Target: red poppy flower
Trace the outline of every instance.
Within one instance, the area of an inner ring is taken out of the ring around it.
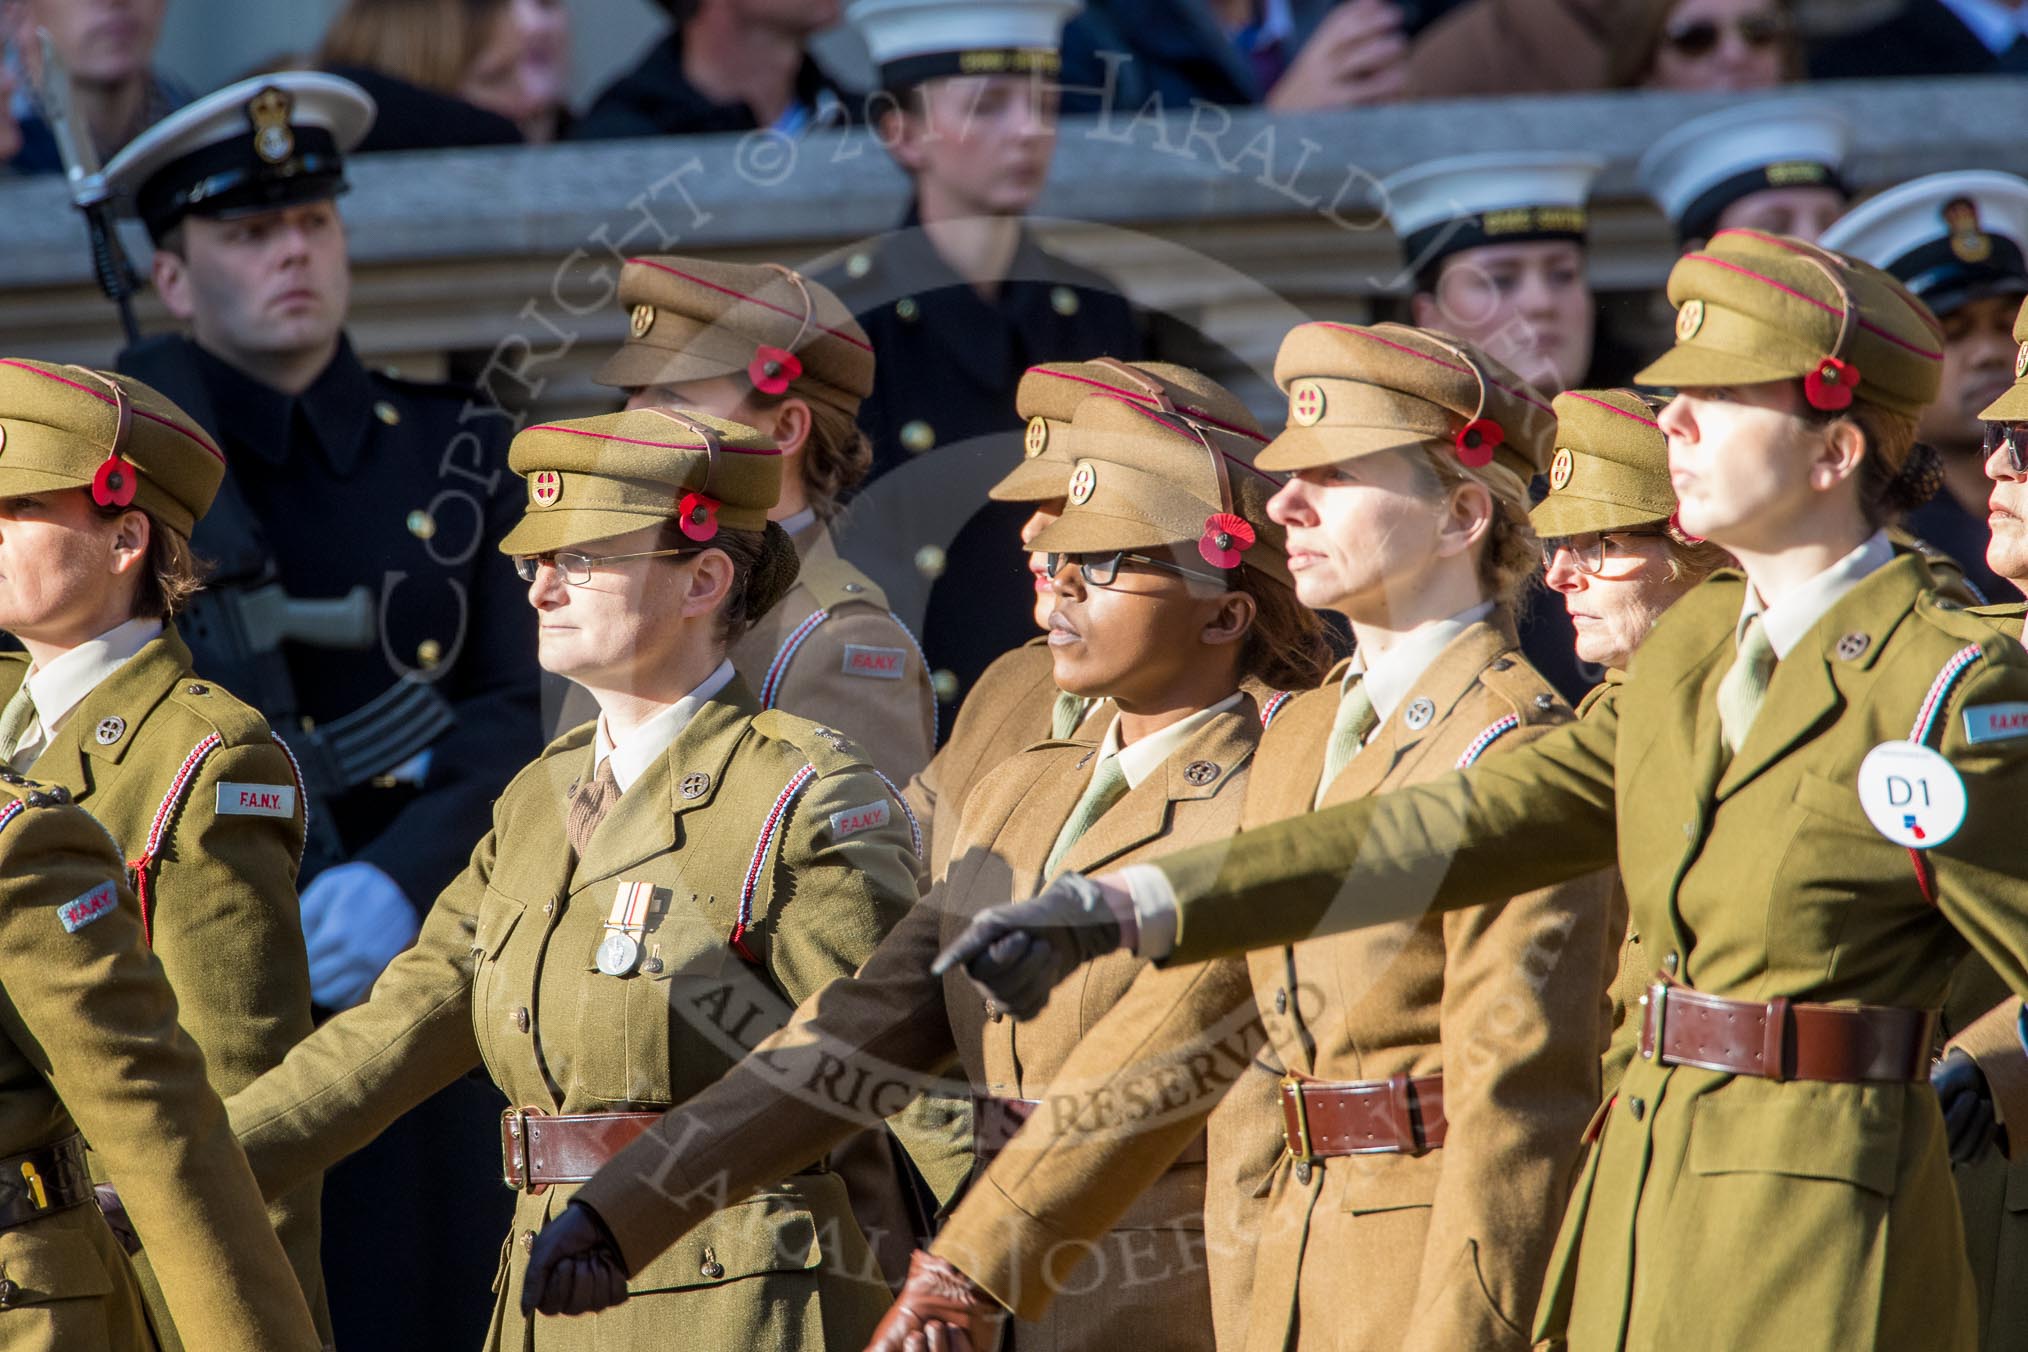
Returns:
[[[1492,461],[1495,451],[1505,440],[1504,428],[1495,420],[1490,418],[1480,418],[1467,423],[1457,435],[1455,445],[1460,462],[1470,468],[1482,468]]]
[[[763,345],[758,348],[747,369],[751,384],[757,391],[772,396],[785,394],[792,381],[803,373],[802,364],[794,354],[784,349]]]
[[[1810,405],[1819,411],[1834,412],[1849,408],[1862,377],[1857,367],[1836,357],[1826,356],[1804,379],[1805,394]]]
[[[717,535],[719,502],[701,493],[691,492],[684,495],[679,504],[678,515],[679,530],[688,538],[699,543],[708,541]]]
[[[94,475],[91,490],[94,502],[101,507],[127,507],[133,502],[138,486],[138,474],[134,466],[117,455],[113,455],[101,462]]]
[[[1204,533],[1198,544],[1200,555],[1213,566],[1222,569],[1230,569],[1239,566],[1244,552],[1256,543],[1256,535],[1251,525],[1239,516],[1218,512],[1207,519]]]

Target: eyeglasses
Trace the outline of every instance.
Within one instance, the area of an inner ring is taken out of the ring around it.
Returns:
[[[523,582],[532,583],[536,580],[540,566],[547,563],[561,572],[567,584],[578,586],[586,585],[590,581],[593,568],[603,565],[635,559],[683,556],[703,552],[697,548],[682,548],[598,556],[574,552],[553,552],[535,555],[516,555],[513,560],[515,571]]]
[[[1696,59],[1711,55],[1719,46],[1725,28],[1730,27],[1747,47],[1765,49],[1788,40],[1793,32],[1786,16],[1773,13],[1760,13],[1724,22],[1707,19],[1696,20],[1664,33],[1663,42],[1683,58]]]
[[[1597,532],[1540,540],[1543,567],[1546,571],[1554,567],[1558,553],[1569,552],[1573,564],[1581,574],[1596,576],[1602,573],[1610,551],[1624,552],[1616,542],[1616,538],[1665,536],[1667,531],[1657,528],[1634,528],[1601,533]]]
[[[1228,585],[1226,578],[1201,570],[1195,570],[1133,552],[1121,551],[1108,554],[1075,554],[1051,552],[1044,555],[1044,566],[1052,579],[1067,565],[1075,563],[1083,581],[1090,586],[1104,588],[1114,586],[1123,563],[1132,563],[1186,578],[1212,583],[1223,589]]]
[[[2028,473],[2028,423],[2014,422],[2007,423],[1989,422],[1984,425],[1983,450],[1986,460],[2003,447],[2006,451],[2009,470],[2016,474]]]

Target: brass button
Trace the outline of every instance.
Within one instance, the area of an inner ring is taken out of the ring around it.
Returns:
[[[375,403],[373,412],[382,423],[391,427],[399,424],[402,420],[400,412],[393,404],[385,400],[380,400]]]
[[[209,687],[201,683],[192,683],[186,687],[187,693],[194,696],[202,696],[209,694]]]
[[[418,509],[408,512],[406,519],[406,527],[415,538],[426,541],[433,538],[437,530],[437,526],[432,516],[424,510]]]
[[[1636,1121],[1643,1120],[1645,1113],[1645,1101],[1637,1096],[1629,1100],[1628,1109]]]
[[[511,1014],[511,1020],[516,1032],[526,1034],[530,1027],[530,1015],[526,1007],[516,1007]]]
[[[899,437],[904,448],[913,454],[921,454],[931,449],[935,443],[935,435],[933,427],[926,421],[918,419],[907,422],[900,430]]]
[[[426,668],[433,668],[441,661],[443,652],[441,643],[433,638],[422,640],[417,649],[417,657],[419,664]]]
[[[725,1270],[722,1265],[714,1259],[707,1259],[700,1265],[700,1274],[709,1280],[717,1280],[723,1277]]]

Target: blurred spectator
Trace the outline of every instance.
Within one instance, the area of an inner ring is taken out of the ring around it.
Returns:
[[[542,143],[557,140],[567,114],[571,44],[568,12],[563,0],[505,0],[489,7],[494,11],[484,25],[484,42],[470,61],[457,92],[469,102],[513,120],[529,142]]]
[[[1855,78],[2028,72],[2028,5],[2018,0],[1907,0],[1895,14],[1870,26],[1812,43],[1808,71],[1815,78]]]
[[[12,108],[21,143],[10,164],[22,173],[61,173],[63,166],[51,131],[41,120],[27,92],[41,68],[37,28],[46,30],[71,79],[74,111],[89,132],[102,160],[109,158],[135,136],[190,100],[190,91],[152,66],[168,0],[0,0],[0,33],[12,38],[16,66]]]
[[[1816,240],[1846,210],[1849,194],[1840,175],[1851,137],[1851,125],[1836,108],[1810,99],[1766,99],[1749,101],[1682,124],[1656,142],[1639,162],[1638,176],[1643,187],[1676,227],[1679,245],[1687,250],[1701,249],[1709,236],[1721,229],[1746,228]]]
[[[1409,97],[1428,98],[1570,92],[1624,87],[1639,83],[1669,5],[1666,0],[1468,0],[1417,34],[1410,53]]]
[[[504,100],[509,92],[543,84],[542,74],[522,78],[513,73],[524,49],[530,46],[521,10],[543,12],[552,7],[541,0],[350,0],[333,20],[314,59],[315,67],[351,80],[370,93],[379,111],[361,152],[518,143],[525,137],[514,117],[525,114],[540,125],[531,99]],[[473,95],[477,87],[504,98],[497,107]]]
[[[1636,82],[1650,88],[1692,92],[1745,91],[1771,88],[1802,75],[1801,57],[1793,16],[1784,0],[1676,0],[1667,9],[1647,67]]]
[[[4,43],[0,43],[0,178],[12,170],[11,162],[22,146],[21,128],[13,105],[15,78]]]
[[[842,125],[853,120],[854,98],[843,91],[807,51],[810,38],[839,21],[840,0],[659,0],[676,25],[633,70],[604,90],[570,134],[577,139],[603,139],[711,132],[739,132],[768,127],[792,135],[817,127]]]

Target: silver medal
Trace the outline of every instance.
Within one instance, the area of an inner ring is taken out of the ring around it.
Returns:
[[[619,931],[609,931],[598,948],[595,961],[599,972],[616,977],[631,974],[639,962],[641,951],[640,944],[632,935]]]

